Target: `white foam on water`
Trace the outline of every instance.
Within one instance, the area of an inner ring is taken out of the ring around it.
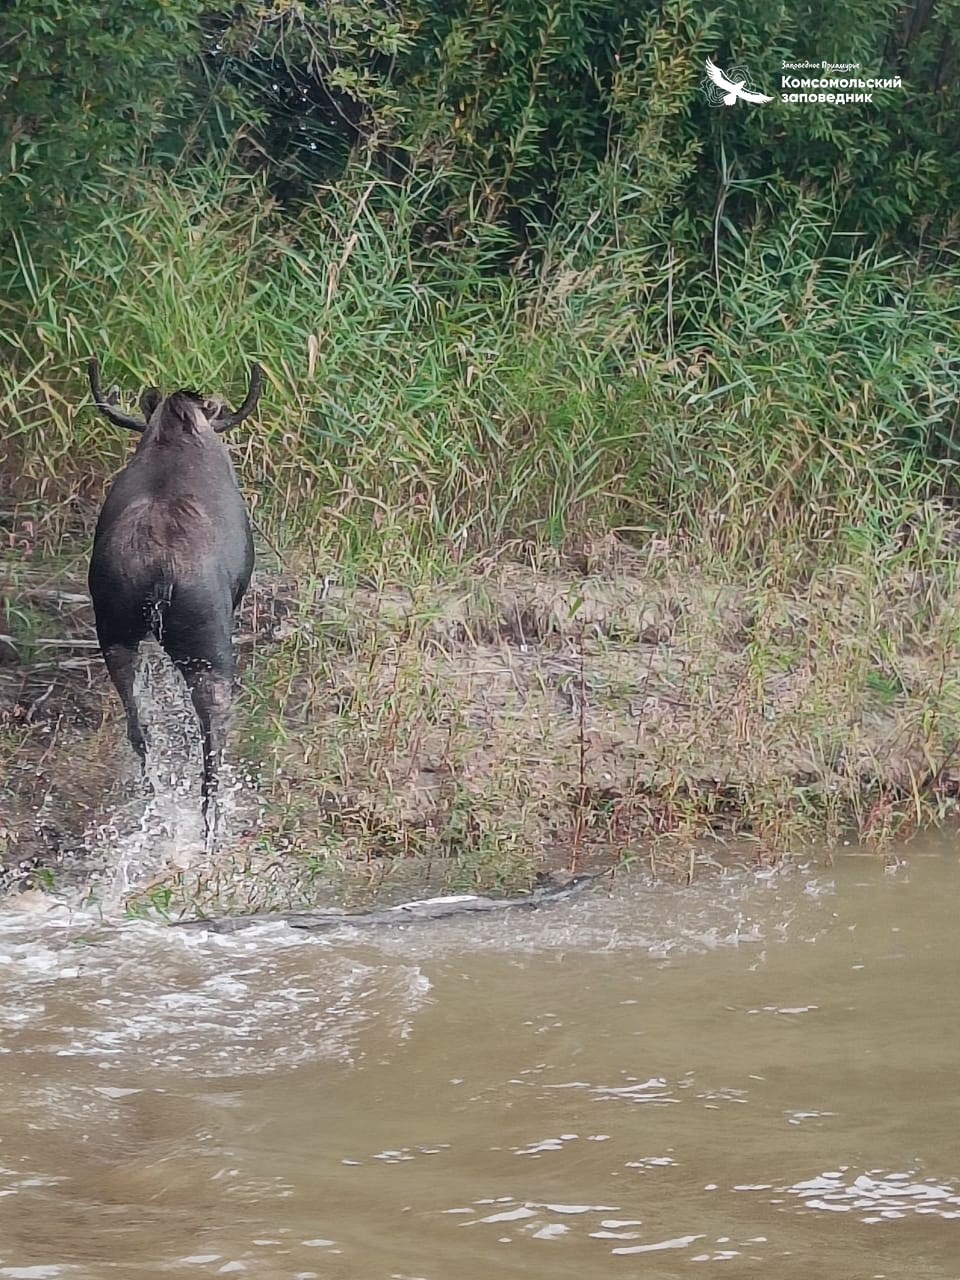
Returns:
[[[430,990],[429,966],[454,952],[553,953],[575,947],[582,952],[631,951],[647,958],[708,951],[719,936],[726,947],[748,946],[762,955],[761,939],[810,938],[832,917],[828,900],[741,878],[723,889],[667,891],[630,880],[532,912],[510,909],[484,915],[361,930],[347,922],[326,933],[302,932],[275,921],[231,934],[178,929],[148,921],[106,918],[102,903],[77,910],[62,906],[43,915],[0,915],[0,1052],[94,1059],[105,1072],[132,1068],[188,1069],[198,1075],[264,1073],[320,1058],[347,1066],[362,1059],[372,1043],[397,1045],[409,1037]],[[615,1104],[676,1105],[676,1083],[659,1078],[580,1085],[577,1080],[551,1088],[584,1089],[589,1096]]]
[[[789,1195],[798,1197],[808,1209],[844,1214],[855,1213],[865,1224],[875,1224],[895,1219],[931,1215],[946,1219],[960,1219],[960,1186],[954,1181],[942,1181],[932,1177],[921,1177],[918,1171],[893,1172],[871,1170],[856,1174],[848,1169],[824,1172],[812,1178],[796,1182],[783,1190]]]
[[[399,1043],[409,1035],[413,1018],[431,987],[418,964],[359,960],[322,939],[277,927],[225,936],[179,931],[142,921],[105,925],[94,914],[62,911],[38,919],[0,917],[0,1053],[94,1058],[104,1071],[188,1067],[192,1075],[262,1073],[321,1058],[349,1065],[363,1057],[369,1036],[381,1043]]]

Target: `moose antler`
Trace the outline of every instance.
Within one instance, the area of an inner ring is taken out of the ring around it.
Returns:
[[[246,418],[253,410],[260,396],[262,388],[262,370],[260,364],[252,363],[250,370],[249,388],[245,399],[238,409],[224,414],[211,423],[215,431],[221,432],[237,424]]]
[[[99,374],[99,362],[94,358],[89,361],[88,372],[91,391],[95,404],[109,421],[115,425],[140,432],[144,430],[146,425],[145,421],[133,417],[124,413],[116,407],[119,388],[112,388],[108,396],[103,394]]]

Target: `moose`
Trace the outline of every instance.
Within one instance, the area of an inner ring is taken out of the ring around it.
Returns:
[[[222,433],[247,418],[261,395],[262,370],[253,363],[246,398],[235,412],[222,401],[185,388],[166,396],[151,386],[140,399],[142,418],[129,415],[118,407],[118,387],[103,395],[96,358],[87,367],[95,407],[113,424],[140,433],[136,451],[109,489],[96,526],[88,579],[100,649],[126,715],[127,735],[144,768],[147,745],[134,696],[134,673],[139,644],[152,633],[185,679],[200,726],[203,758],[202,805],[207,851],[212,852],[219,827],[219,777],[233,692],[234,659],[232,618],[249,584],[254,562],[253,540],[246,508]]]

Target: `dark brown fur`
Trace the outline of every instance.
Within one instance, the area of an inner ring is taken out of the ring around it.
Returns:
[[[175,576],[186,572],[197,553],[209,551],[214,543],[212,522],[195,498],[188,496],[141,498],[128,505],[112,526],[112,543],[115,553],[134,563],[162,565],[167,572]]]

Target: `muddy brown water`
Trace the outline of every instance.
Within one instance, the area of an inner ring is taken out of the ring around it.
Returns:
[[[0,1278],[252,1276],[262,1280],[484,1280],[488,1277],[729,1276],[960,1277],[960,1118],[957,944],[960,868],[955,841],[910,845],[893,870],[876,857],[850,856],[683,888],[653,887],[636,877],[545,909],[370,932],[303,936],[274,925],[227,937],[179,932],[141,922],[107,925],[81,916],[0,918]]]

